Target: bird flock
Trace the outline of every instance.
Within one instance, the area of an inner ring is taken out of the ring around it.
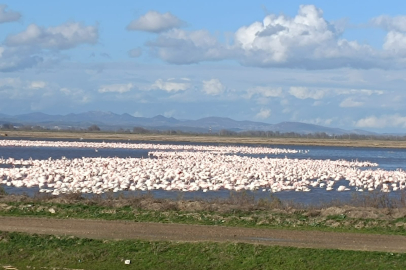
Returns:
[[[0,147],[45,147],[110,148],[149,149],[148,158],[89,158],[85,157],[73,159],[62,158],[45,160],[1,158],[0,164],[8,164],[8,168],[0,168],[0,184],[17,187],[38,187],[40,191],[55,195],[74,192],[100,194],[111,191],[116,192],[126,190],[150,190],[203,191],[232,190],[236,191],[247,190],[258,190],[271,192],[292,191],[307,192],[314,188],[321,188],[327,191],[335,190],[340,191],[352,190],[365,191],[379,190],[386,192],[406,189],[406,172],[402,170],[390,171],[374,168],[379,164],[368,162],[337,160],[326,160],[259,157],[251,156],[257,154],[306,153],[308,151],[263,147],[156,144],[73,142],[1,140]],[[340,180],[347,180],[347,185],[337,184]],[[250,156],[240,154],[250,154]]]
[[[0,147],[42,147],[65,148],[80,148],[103,149],[136,149],[159,150],[184,151],[201,151],[214,152],[226,154],[226,153],[255,154],[276,154],[297,153],[308,152],[305,150],[297,150],[277,148],[261,147],[235,146],[225,146],[203,145],[189,145],[167,144],[137,143],[109,142],[88,142],[66,141],[40,141],[18,140],[0,140]]]
[[[314,188],[321,188],[327,191],[345,191],[349,190],[366,191],[379,190],[386,192],[406,189],[406,172],[402,170],[389,171],[377,168],[378,164],[369,162],[338,160],[325,160],[267,157],[258,157],[254,154],[308,153],[306,151],[263,147],[188,145],[116,143],[71,142],[0,140],[0,147],[49,147],[108,148],[151,149],[147,158],[90,158],[86,157],[71,159],[66,158],[45,160],[1,158],[0,164],[8,164],[7,168],[0,168],[0,184],[17,187],[38,187],[39,191],[58,195],[64,193],[87,193],[100,194],[111,191],[116,192],[127,190],[133,191],[138,190],[195,191],[240,190],[256,190],[272,192],[291,191],[307,192]],[[345,186],[341,180],[347,180]]]

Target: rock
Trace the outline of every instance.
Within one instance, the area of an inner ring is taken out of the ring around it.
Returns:
[[[57,211],[53,208],[51,208],[47,210],[52,214],[55,214],[56,212]]]

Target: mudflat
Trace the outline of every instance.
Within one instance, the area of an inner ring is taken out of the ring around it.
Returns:
[[[274,245],[310,248],[375,251],[406,253],[406,236],[327,232],[290,230],[243,228],[232,227],[177,224],[153,223],[97,220],[61,219],[19,217],[0,217],[0,231],[12,231],[30,233],[58,235],[65,235],[98,239],[138,239],[154,241],[163,241],[198,242],[208,241],[215,242],[239,242],[266,245]]]
[[[79,140],[80,138],[85,139],[116,140],[131,140],[148,141],[183,142],[206,143],[245,144],[295,145],[314,146],[330,146],[353,147],[366,147],[389,148],[406,148],[406,141],[400,140],[366,140],[344,139],[327,139],[305,138],[276,138],[254,137],[247,137],[208,135],[173,135],[151,134],[127,134],[123,133],[83,132],[69,132],[25,131],[2,131],[0,134],[0,138],[6,135],[9,137],[32,138],[75,139]]]

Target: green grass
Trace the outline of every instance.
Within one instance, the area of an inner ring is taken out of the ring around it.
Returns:
[[[20,269],[47,267],[61,267],[80,269],[230,269],[366,269],[406,269],[406,254],[374,252],[308,249],[235,243],[185,243],[138,241],[109,241],[63,237],[32,235],[21,233],[14,233],[0,232],[0,265],[11,265]],[[123,265],[126,259],[131,259],[131,265]]]
[[[168,209],[169,210],[147,210],[134,206],[129,205],[123,206],[104,206],[96,204],[72,203],[30,202],[10,202],[6,203],[0,203],[0,216],[20,216],[49,217],[65,219],[70,218],[116,220],[122,220],[140,222],[181,223],[186,224],[215,225],[239,227],[273,228],[282,229],[309,230],[316,230],[342,232],[350,232],[384,234],[406,235],[406,218],[390,219],[373,219],[351,218],[345,215],[317,216],[307,216],[304,211],[298,211],[291,213],[285,213],[269,210],[260,210],[250,211],[234,210],[222,213],[218,211],[199,211],[191,212]]]

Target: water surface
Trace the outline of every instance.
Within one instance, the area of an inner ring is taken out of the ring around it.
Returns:
[[[406,170],[406,149],[380,148],[364,148],[342,147],[316,146],[272,145],[257,145],[262,147],[266,146],[280,148],[300,150],[310,150],[306,153],[270,155],[250,155],[256,157],[281,158],[315,159],[346,160],[370,161],[379,164],[377,168],[381,168],[387,170],[394,170],[399,169]],[[57,159],[64,157],[71,159],[73,158],[92,157],[148,158],[149,149],[104,149],[70,148],[32,147],[0,147],[0,157],[6,158],[25,159],[39,159],[43,160],[48,158]],[[353,191],[343,192],[332,191],[328,192],[324,189],[312,187],[311,192],[306,192],[284,191],[273,194],[282,200],[288,200],[308,204],[312,204],[334,200],[348,201],[355,193],[354,188],[351,187]],[[186,192],[155,190],[150,192],[157,198],[177,198],[180,196],[185,199],[204,198],[227,198],[230,194],[230,190],[210,191],[205,193],[201,191],[193,192]],[[31,196],[38,192],[38,188],[19,188],[4,186],[6,192],[14,194],[20,194],[25,193]],[[270,198],[271,193],[259,190],[255,191],[246,191],[257,199],[265,198]],[[146,142],[144,143],[165,144],[175,144],[180,145],[185,143],[178,142]],[[185,144],[200,145],[223,145],[225,144],[198,143],[187,143]],[[348,186],[348,181],[340,180],[334,186],[344,185]],[[391,192],[389,196],[398,196],[400,192]],[[122,192],[127,195],[135,192],[127,191]],[[102,140],[82,140],[99,142]],[[132,143],[138,143],[141,141],[128,141]]]

